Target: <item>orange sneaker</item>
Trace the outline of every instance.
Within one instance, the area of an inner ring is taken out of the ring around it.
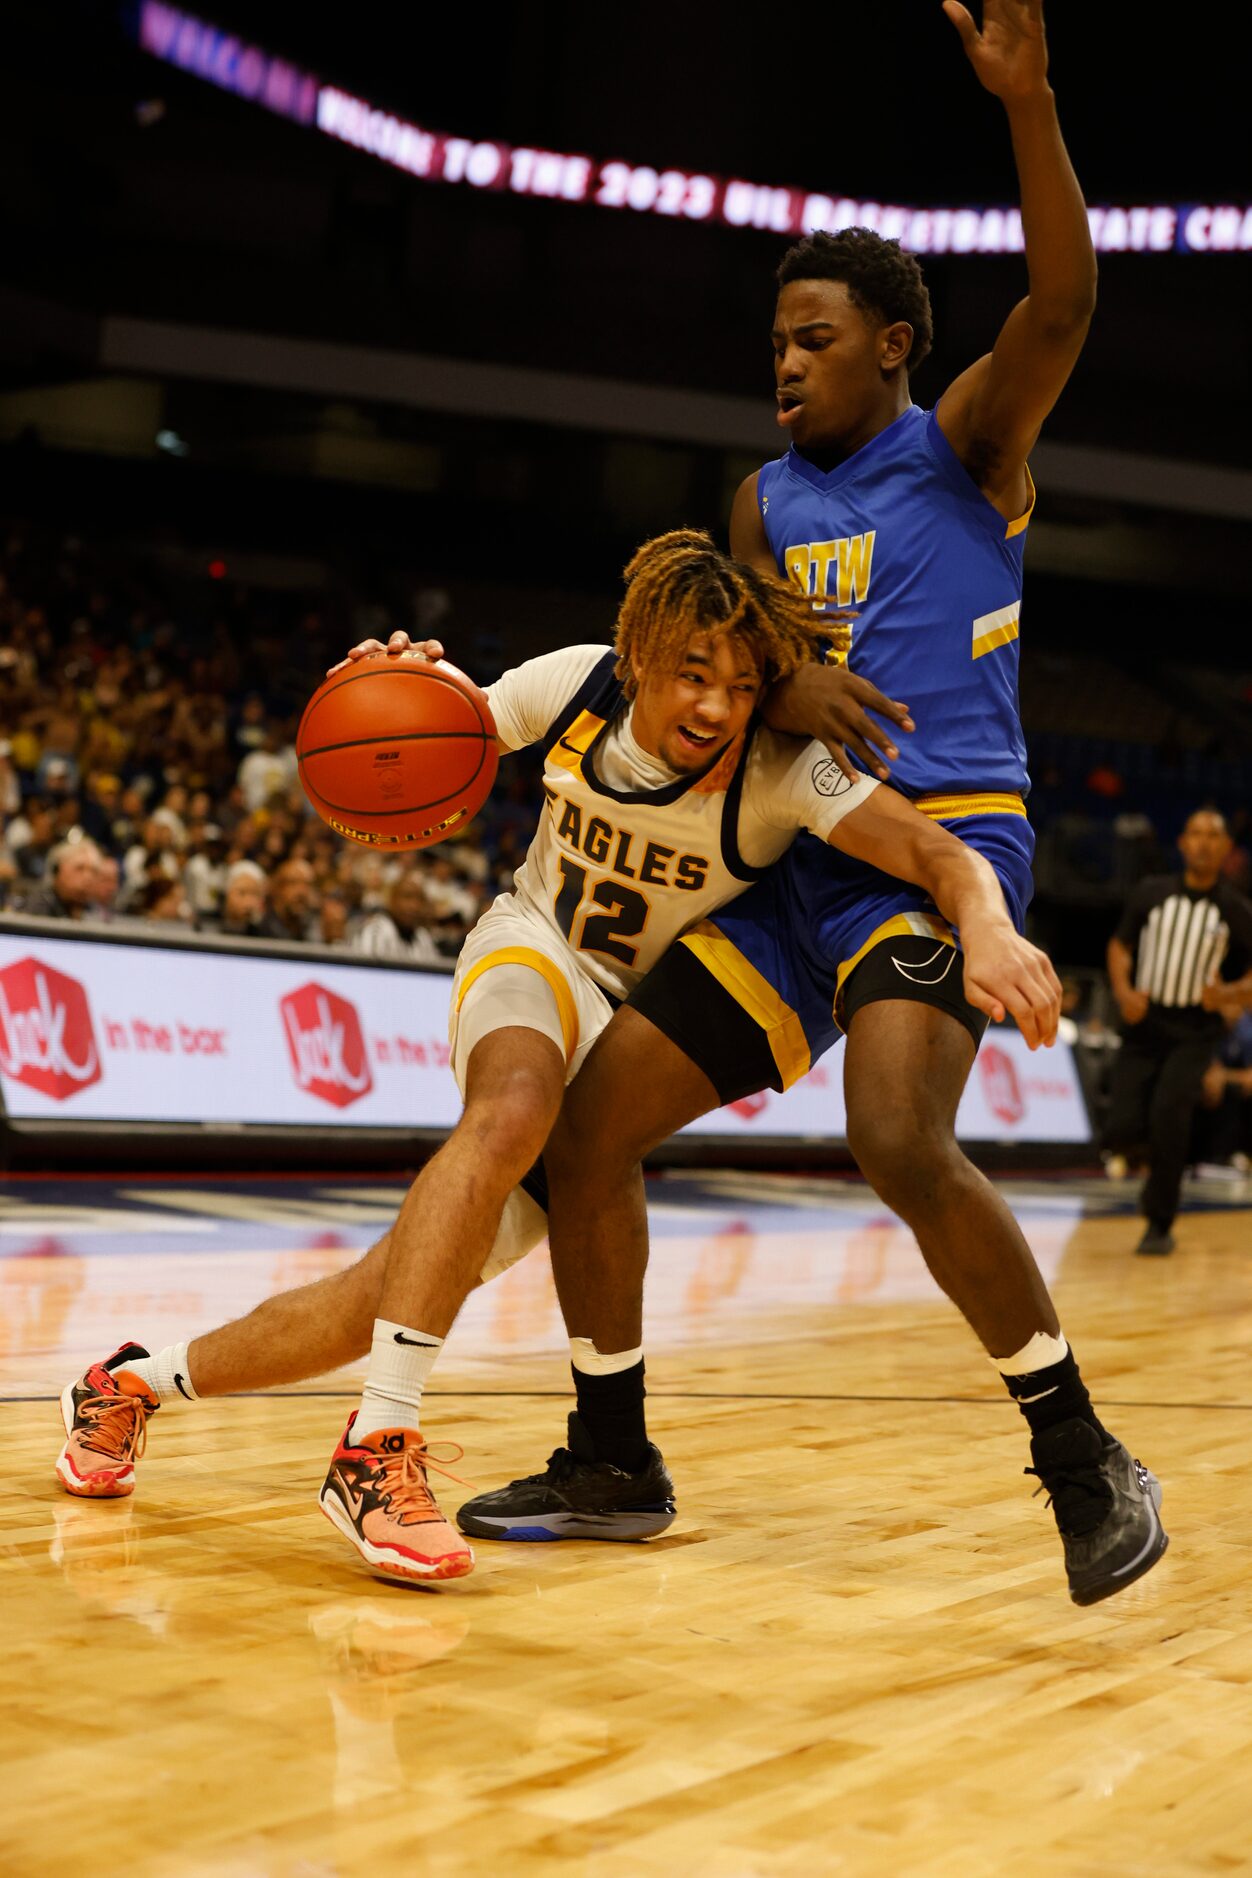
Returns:
[[[126,1369],[126,1362],[149,1356],[146,1348],[128,1343],[103,1362],[92,1366],[81,1379],[67,1386],[61,1397],[61,1408],[67,1439],[56,1462],[56,1473],[66,1491],[79,1497],[122,1497],[134,1491],[135,1464],[144,1452],[147,1420],[161,1405],[146,1381]]]
[[[440,1512],[426,1479],[429,1466],[455,1480],[445,1465],[433,1460],[419,1430],[399,1428],[376,1431],[353,1444],[350,1423],[332,1459],[319,1501],[322,1511],[353,1545],[374,1574],[410,1582],[435,1582],[464,1576],[474,1568],[474,1552],[451,1523]]]

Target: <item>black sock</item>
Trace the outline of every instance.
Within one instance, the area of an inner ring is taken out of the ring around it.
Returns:
[[[1060,1423],[1076,1419],[1087,1422],[1106,1438],[1106,1432],[1095,1413],[1071,1350],[1061,1361],[1029,1374],[1002,1377],[1010,1394],[1016,1401],[1034,1436]]]
[[[644,1465],[648,1446],[644,1407],[644,1362],[642,1358],[628,1369],[605,1375],[589,1374],[571,1365],[577,1396],[577,1412],[593,1444],[597,1459],[629,1472],[636,1472]]]

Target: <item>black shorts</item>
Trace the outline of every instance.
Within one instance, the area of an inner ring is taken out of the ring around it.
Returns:
[[[626,1001],[689,1056],[712,1082],[723,1105],[769,1088],[780,1092],[796,1078],[783,1075],[771,1033],[779,1021],[747,1006],[686,944],[679,941],[653,968]],[[836,1039],[838,1030],[847,1031],[858,1009],[869,1003],[892,1000],[923,1003],[947,1012],[968,1031],[977,1050],[989,1020],[964,997],[961,951],[953,946],[942,947],[943,959],[937,959],[935,939],[912,934],[894,934],[876,942],[847,976],[834,1011],[834,978],[831,982],[832,1024],[826,1048]],[[823,1047],[813,1054],[807,1068],[825,1052]]]

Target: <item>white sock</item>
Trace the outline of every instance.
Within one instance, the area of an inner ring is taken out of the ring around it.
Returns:
[[[580,1337],[570,1337],[569,1344],[572,1364],[574,1368],[584,1374],[601,1375],[617,1374],[636,1365],[643,1357],[643,1345],[629,1351],[610,1354],[600,1354],[592,1340]]]
[[[141,1377],[152,1389],[160,1402],[171,1404],[200,1400],[191,1382],[188,1360],[188,1342],[182,1342],[165,1348],[154,1356],[128,1361],[120,1367]]]
[[[1063,1361],[1069,1349],[1066,1339],[1059,1334],[1055,1337],[1036,1332],[1022,1349],[1007,1358],[989,1358],[1002,1377],[1017,1377],[1030,1375]],[[1019,1402],[1039,1400],[1053,1391],[1045,1389],[1037,1397],[1017,1398]]]
[[[443,1344],[443,1338],[379,1318],[374,1325],[367,1379],[361,1403],[352,1422],[351,1439],[356,1440],[383,1429],[398,1428],[415,1429],[420,1426],[420,1407],[423,1388]]]

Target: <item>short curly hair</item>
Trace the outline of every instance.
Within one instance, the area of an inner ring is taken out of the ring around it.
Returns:
[[[783,257],[776,274],[780,287],[797,280],[824,279],[843,281],[854,304],[863,312],[887,322],[905,321],[913,328],[913,341],[905,366],[910,372],[918,368],[929,353],[933,339],[933,322],[930,298],[917,259],[903,250],[898,240],[889,240],[865,227],[850,227],[833,234],[819,230],[792,246]]]
[[[692,633],[736,640],[759,665],[766,685],[792,673],[819,655],[831,629],[814,611],[812,601],[787,582],[766,575],[719,552],[707,532],[681,528],[643,543],[622,574],[627,590],[618,615],[615,642],[618,659],[616,670],[628,698],[636,695],[635,662],[663,673],[679,669]]]

